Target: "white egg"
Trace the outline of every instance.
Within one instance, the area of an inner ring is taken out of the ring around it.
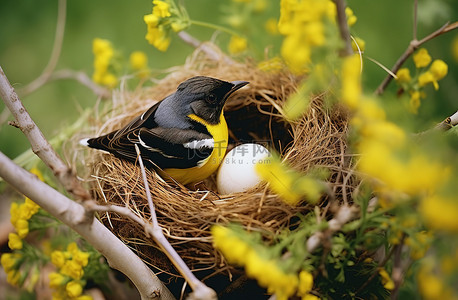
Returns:
[[[237,146],[227,153],[217,173],[217,186],[219,194],[227,194],[245,191],[262,181],[255,170],[255,165],[259,163],[268,163],[268,159],[271,155],[269,151],[263,145],[248,143]]]

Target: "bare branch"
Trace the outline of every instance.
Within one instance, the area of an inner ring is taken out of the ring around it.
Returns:
[[[29,141],[33,152],[49,167],[67,191],[74,195],[77,199],[84,200],[89,199],[90,195],[82,186],[71,169],[64,163],[46,139],[41,131],[36,125],[30,116],[20,100],[14,89],[9,82],[1,67],[0,68],[0,96],[15,118],[18,125]]]
[[[453,30],[458,28],[458,21],[451,24],[447,23],[437,30],[425,37],[419,41],[415,40],[410,41],[409,45],[405,51],[397,61],[391,69],[391,73],[397,74],[397,72],[408,58],[412,55],[415,50],[425,43],[436,37]],[[375,93],[378,95],[382,94],[386,88],[393,78],[389,73],[387,76],[379,86]]]
[[[216,61],[225,60],[223,61],[229,64],[234,64],[235,62],[228,56],[219,51],[215,51],[213,47],[206,43],[203,43],[188,33],[184,31],[180,31],[177,35],[187,44],[197,49],[199,49],[203,52],[211,59]]]
[[[20,192],[31,199],[49,213],[77,232],[91,244],[98,251],[106,258],[110,266],[124,273],[134,284],[140,293],[143,300],[160,299],[167,300],[174,298],[149,268],[145,265],[141,259],[137,256],[123,243],[117,238],[102,224],[95,217],[87,219],[87,212],[83,206],[69,199],[41,181],[34,175],[21,168],[2,153],[0,151],[0,175],[3,179]]]
[[[73,79],[77,81],[88,88],[97,96],[103,98],[107,98],[111,97],[111,91],[93,82],[84,72],[64,69],[63,70],[56,71],[50,75],[49,81],[54,80],[69,79]]]
[[[351,44],[351,40],[350,33],[347,20],[345,11],[346,5],[344,1],[345,0],[333,0],[336,6],[337,10],[337,24],[338,24],[341,37],[344,43],[344,47],[342,53],[343,56],[348,56],[352,54],[353,52]]]
[[[196,278],[183,260],[171,245],[165,237],[161,228],[158,223],[154,204],[152,200],[148,182],[143,162],[141,157],[139,148],[136,144],[135,147],[145,187],[145,191],[147,198],[151,214],[151,220],[152,224],[146,224],[142,219],[142,225],[144,226],[146,233],[151,235],[156,242],[178,270],[192,289],[193,291],[189,298],[192,299],[198,299],[207,300],[216,299],[216,295],[215,291],[208,287]]]
[[[339,209],[335,217],[328,222],[329,226],[325,232],[318,231],[308,238],[306,242],[307,252],[311,253],[317,249],[321,243],[324,238],[330,236],[341,229],[343,225],[344,225],[350,221],[356,216],[357,212],[356,208],[351,206],[343,205]]]
[[[59,0],[58,5],[58,9],[56,29],[55,37],[52,52],[49,61],[47,65],[39,77],[34,80],[26,86],[17,91],[22,96],[28,95],[42,86],[50,79],[52,73],[56,67],[60,56],[63,42],[66,20],[66,8],[67,4],[66,0]]]

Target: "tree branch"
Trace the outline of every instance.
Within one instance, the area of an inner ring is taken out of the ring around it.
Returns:
[[[216,295],[215,291],[208,287],[203,283],[197,279],[180,256],[170,244],[163,234],[163,231],[158,222],[154,205],[152,200],[148,182],[143,162],[141,157],[139,148],[136,144],[135,147],[145,187],[145,194],[146,194],[151,214],[151,224],[146,223],[142,219],[140,224],[144,226],[146,233],[151,235],[156,242],[178,270],[192,289],[193,291],[192,295],[190,295],[190,299],[196,299],[209,300],[216,299]]]
[[[458,28],[458,21],[451,24],[447,23],[437,30],[433,32],[419,41],[414,39],[415,40],[410,41],[409,45],[405,51],[397,61],[392,68],[391,71],[395,75],[397,72],[408,58],[412,55],[415,50],[425,43],[436,37],[453,30]],[[375,93],[380,96],[384,91],[393,78],[389,73],[383,81],[379,86]]]
[[[84,200],[90,199],[90,195],[82,186],[71,169],[64,163],[46,139],[41,131],[34,122],[23,105],[15,91],[8,80],[1,67],[0,68],[0,96],[15,118],[18,125],[29,141],[33,152],[48,166],[67,191],[74,195],[77,199]]]
[[[308,252],[311,253],[317,249],[321,243],[324,238],[330,236],[341,229],[343,225],[344,225],[353,219],[357,213],[357,209],[354,207],[346,205],[342,205],[339,209],[335,217],[328,222],[329,226],[325,232],[318,231],[308,238],[306,242],[306,247]]]
[[[65,69],[63,70],[56,71],[49,76],[49,81],[54,80],[68,79],[72,79],[77,81],[88,88],[97,96],[105,99],[111,97],[112,94],[110,90],[93,82],[84,72]]]
[[[36,176],[19,167],[12,161],[2,153],[0,151],[0,175],[3,179],[20,192],[31,199],[42,208],[77,232],[91,244],[98,251],[105,257],[111,267],[120,271],[126,275],[133,283],[137,288],[140,293],[143,300],[158,299],[169,300],[174,298],[149,268],[145,265],[141,259],[137,256],[123,243],[117,238],[102,224],[94,217],[87,219],[87,212],[82,205],[75,202],[69,199],[39,180]]]
[[[344,1],[345,0],[333,0],[336,6],[337,12],[337,22],[342,40],[344,43],[344,47],[342,53],[343,56],[348,56],[352,54],[353,52],[351,41],[350,33],[347,20],[345,11],[346,5]]]
[[[180,31],[177,35],[187,44],[197,49],[199,49],[203,52],[211,59],[216,61],[225,60],[223,61],[229,64],[234,64],[235,62],[230,57],[219,51],[217,51],[207,43],[203,43],[188,33],[184,31]]]

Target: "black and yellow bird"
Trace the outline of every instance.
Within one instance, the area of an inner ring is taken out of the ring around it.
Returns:
[[[234,92],[246,85],[247,81],[237,81],[229,82],[205,76],[196,76],[181,83],[175,92],[154,105],[123,128],[99,137],[81,140],[80,143],[89,147],[110,152],[117,157],[133,162],[137,160],[135,144],[139,147],[141,156],[146,166],[160,172],[164,172],[177,181],[183,184],[195,183],[204,179],[216,171],[223,159],[227,148],[228,140],[228,130],[223,111],[223,107],[228,97]]]

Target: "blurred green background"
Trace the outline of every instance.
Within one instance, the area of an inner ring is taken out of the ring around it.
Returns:
[[[62,53],[56,70],[67,69],[80,70],[91,76],[93,71],[92,40],[96,37],[107,39],[126,57],[133,51],[140,50],[146,52],[149,58],[149,68],[162,69],[182,64],[193,49],[175,37],[168,51],[164,53],[155,49],[145,41],[146,27],[142,16],[151,12],[152,4],[150,0],[134,1],[112,0],[79,0],[67,2],[67,20]],[[19,89],[38,77],[48,62],[53,44],[57,15],[57,0],[42,1],[24,0],[1,0],[0,5],[0,64],[13,86]],[[366,55],[377,60],[390,68],[405,49],[412,36],[413,0],[348,0],[358,20],[353,29],[354,33],[366,41]],[[91,91],[74,80],[62,80],[49,83],[33,93],[22,98],[23,102],[34,120],[42,130],[47,138],[51,138],[66,126],[72,124],[79,116],[82,108],[93,106],[97,99]],[[430,89],[417,117],[427,128],[451,114],[458,108],[457,61],[452,55],[452,40],[458,38],[458,31],[441,36],[425,45],[433,58],[441,58],[449,64],[449,75],[439,83],[440,89],[436,94]],[[449,21],[458,21],[458,0],[420,0],[418,37],[422,37]],[[252,49],[256,59],[263,59],[263,48],[273,44],[270,51],[277,52],[282,38],[263,33],[264,23],[271,16],[278,17],[279,1],[267,0],[267,11],[255,17],[249,27],[244,28],[256,35],[250,42],[256,45]],[[224,25],[223,20],[231,4],[230,0],[221,1],[207,0],[182,0],[192,19]],[[28,142],[19,130],[5,124],[0,129],[0,150],[13,159],[28,148]],[[366,60],[364,80],[367,88],[366,92],[372,92],[385,76],[385,72],[373,63]],[[211,40],[215,31],[193,26],[187,31],[202,40]],[[227,34],[221,33],[216,36],[216,42],[225,50],[228,38]],[[393,83],[388,90],[391,94],[397,91]],[[0,102],[0,111],[4,110],[4,104]],[[413,66],[410,60],[406,66]]]

